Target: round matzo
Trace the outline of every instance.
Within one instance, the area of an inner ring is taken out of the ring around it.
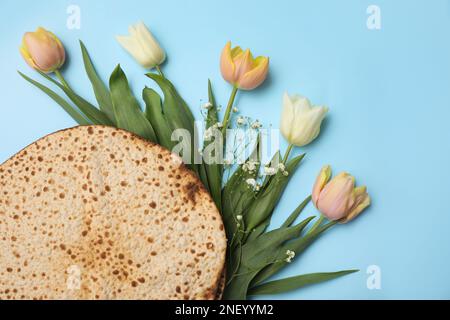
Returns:
[[[148,142],[124,130],[102,126],[80,126],[55,133],[41,139],[26,148],[0,166],[0,299],[214,299],[225,259],[226,241],[221,217],[209,195],[195,175],[182,164],[180,158],[160,146]]]

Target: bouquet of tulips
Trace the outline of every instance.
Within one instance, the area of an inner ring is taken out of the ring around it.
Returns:
[[[223,159],[231,145],[226,143],[237,108],[233,105],[238,92],[254,89],[263,83],[269,71],[269,58],[262,56],[254,58],[249,49],[244,51],[238,46],[233,48],[229,41],[225,46],[220,57],[220,69],[224,79],[232,85],[231,95],[222,118],[209,81],[208,86],[208,102],[204,105],[205,115],[204,141],[199,148],[195,136],[194,117],[189,107],[162,71],[161,66],[165,59],[165,52],[142,22],[130,27],[128,36],[118,36],[117,41],[149,72],[145,75],[156,83],[163,95],[146,86],[141,93],[146,109],[142,109],[131,91],[125,74],[119,64],[112,73],[107,87],[97,73],[85,46],[80,42],[85,69],[95,94],[97,105],[93,104],[76,93],[60,72],[65,60],[65,50],[58,38],[52,33],[42,28],[25,34],[20,50],[27,63],[43,77],[64,92],[68,99],[64,98],[52,89],[20,73],[27,80],[44,92],[57,103],[80,125],[99,124],[117,127],[128,130],[180,154],[186,164],[196,173],[210,193],[222,215],[228,240],[224,299],[244,299],[248,296],[279,293],[342,276],[358,270],[347,270],[336,272],[306,274],[279,280],[269,280],[310,245],[323,233],[338,223],[348,223],[370,205],[370,198],[364,186],[355,187],[355,182],[352,176],[344,172],[332,178],[330,166],[323,166],[312,189],[312,195],[301,201],[281,226],[268,230],[273,212],[286,186],[305,155],[289,157],[293,148],[307,145],[319,135],[321,123],[328,111],[328,107],[312,105],[306,97],[284,95],[280,128],[283,136],[290,144],[283,156],[278,150],[268,164],[261,165],[260,123],[256,121],[250,124],[251,129],[257,132],[257,140],[251,147],[252,151],[245,160],[233,165],[233,159]],[[309,217],[296,222],[305,207],[311,200],[320,213],[318,217]],[[241,115],[234,126],[245,126],[245,120]]]

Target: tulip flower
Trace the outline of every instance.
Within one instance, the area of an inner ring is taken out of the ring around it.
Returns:
[[[252,54],[248,48],[244,51],[238,46],[231,49],[231,42],[229,41],[224,48],[222,52],[220,64],[221,72],[224,79],[239,89],[246,90],[251,90],[259,86],[266,79],[269,67],[269,58],[260,56],[253,58]]]
[[[250,90],[254,89],[263,83],[267,76],[269,67],[269,58],[261,56],[254,58],[249,49],[243,50],[238,46],[231,49],[231,43],[229,40],[224,48],[221,55],[220,63],[220,67],[223,78],[228,82],[233,85],[233,90],[230,97],[225,114],[223,123],[224,125],[222,130],[224,134],[228,126],[230,115],[236,94],[238,89],[245,90]]]
[[[22,44],[20,48],[20,52],[27,63],[33,68],[45,73],[50,73],[59,69],[65,63],[65,51],[61,42],[52,32],[48,31],[41,27],[40,27],[34,32],[29,32],[25,33],[22,40]]]
[[[331,170],[330,166],[324,166],[317,177],[312,193],[312,200],[317,209],[328,219],[334,221],[338,221],[342,223],[348,222],[360,214],[365,208],[369,206],[371,200],[368,194],[365,186],[355,187],[355,181],[354,177],[345,172],[339,174],[330,181],[331,175]]]
[[[138,22],[137,24],[129,26],[129,36],[115,36],[120,45],[140,64],[147,69],[157,68],[160,73],[159,67],[164,61],[166,56],[164,50],[160,46],[154,37],[143,22]]]
[[[314,140],[320,134],[320,127],[323,120],[328,111],[328,108],[324,106],[312,106],[310,102],[307,98],[298,95],[290,96],[285,92],[283,100],[283,112],[282,110],[280,129],[282,134],[289,143],[291,145],[300,146],[305,146]]]

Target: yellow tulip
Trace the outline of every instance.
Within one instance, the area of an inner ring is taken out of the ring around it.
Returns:
[[[40,27],[34,32],[28,32],[24,34],[20,51],[26,62],[34,69],[47,73],[53,72],[61,67],[65,61],[65,51],[61,42],[52,32],[48,31],[41,27]]]
[[[259,86],[266,79],[269,68],[269,58],[267,57],[260,56],[253,58],[252,54],[248,48],[244,51],[238,46],[231,49],[231,42],[228,42],[222,51],[220,63],[221,72],[224,79],[238,89],[247,90],[251,90]]]

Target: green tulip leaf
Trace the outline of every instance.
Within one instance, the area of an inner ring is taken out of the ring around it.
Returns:
[[[241,264],[250,269],[261,269],[271,263],[273,263],[275,259],[284,261],[285,257],[285,253],[289,248],[290,243],[285,245],[289,247],[285,251],[283,245],[286,241],[300,236],[301,231],[305,228],[314,217],[309,217],[300,223],[292,227],[280,228],[264,233],[254,240],[246,242],[242,249],[242,256],[243,256]]]
[[[303,202],[299,204],[299,205],[291,214],[282,225],[281,227],[288,227],[292,225],[292,224],[298,217],[306,206],[310,201],[311,200],[311,196],[308,196]]]
[[[145,115],[147,119],[151,124],[154,129],[157,139],[158,143],[168,149],[171,150],[173,146],[173,142],[171,140],[171,134],[172,132],[168,124],[165,116],[162,111],[162,104],[161,99],[159,95],[155,90],[145,87],[143,90],[142,96],[145,103],[146,104]]]
[[[113,124],[116,124],[113,106],[109,90],[105,84],[101,79],[97,73],[91,60],[88,52],[83,42],[80,40],[80,45],[82,53],[83,60],[86,73],[92,85],[93,90],[97,101],[101,110],[105,113]]]
[[[219,118],[217,106],[216,102],[212,89],[211,81],[209,79],[208,81],[208,100],[211,105],[211,106],[208,110],[206,121],[206,128],[208,128],[215,124],[219,121]]]
[[[257,201],[254,201],[245,216],[247,229],[249,232],[254,230],[259,225],[265,222],[267,218],[271,216],[275,207],[279,200],[290,178],[293,174],[298,165],[303,158],[305,154],[295,157],[286,164],[286,171],[289,173],[287,177],[280,171],[272,178],[270,180],[262,192],[258,194]]]
[[[242,247],[240,256],[236,253],[230,256],[231,260],[241,259],[239,265],[233,274],[228,274],[229,282],[225,289],[224,296],[225,299],[246,299],[247,291],[254,277],[264,268],[275,261],[274,259],[278,256],[283,244],[294,238],[299,236],[302,231],[313,218],[312,216],[295,226],[286,228],[273,230],[264,234],[252,241],[247,241]]]
[[[211,196],[221,212],[221,204],[222,182],[223,168],[221,163],[208,163],[203,162],[206,173],[207,182]],[[213,125],[218,122],[218,114],[217,107],[210,80],[208,80],[208,94],[209,102],[211,106],[208,110],[206,121],[206,128],[209,128]],[[211,140],[206,140],[205,138],[203,146],[204,149],[215,141]],[[210,156],[214,157],[215,153]]]
[[[255,239],[265,231],[270,224],[271,219],[271,215],[269,215],[266,219],[251,231],[247,238],[247,241],[251,241]],[[277,151],[273,156],[270,162],[269,161],[269,165],[274,165],[281,162],[282,160],[281,155],[279,151]],[[264,180],[261,186],[261,189],[260,194],[263,194],[273,176],[267,175]]]
[[[191,137],[194,137],[194,122],[195,120],[189,108],[185,102],[178,93],[172,83],[167,79],[159,75],[151,73],[149,73],[145,75],[147,76],[156,82],[161,89],[164,95],[163,112],[166,116],[171,126],[171,130],[180,129],[187,129],[191,133]]]
[[[330,280],[350,274],[360,270],[344,270],[344,271],[325,273],[314,273],[301,275],[278,280],[271,281],[258,286],[253,288],[248,291],[248,295],[254,296],[257,295],[278,294],[294,290],[305,286],[319,283]]]
[[[266,267],[259,272],[252,281],[251,286],[252,287],[260,284],[275,274],[288,265],[288,264],[284,259],[284,253],[288,250],[295,251],[295,258],[298,259],[302,252],[310,245],[324,232],[337,223],[332,221],[303,236],[293,240],[288,243],[283,245],[278,254],[276,258],[276,262]]]
[[[292,224],[297,218],[309,202],[312,196],[308,196],[291,214],[286,220],[281,227],[282,228],[291,226]],[[254,239],[260,235],[265,232],[265,231],[269,225],[271,220],[271,216],[269,216],[265,221],[258,226],[252,231],[248,237],[247,241],[250,241]]]
[[[66,83],[62,84],[52,78],[48,75],[40,71],[38,71],[42,76],[53,83],[60,88],[85,116],[87,118],[94,124],[105,125],[112,125],[111,121],[105,114],[90,103],[86,100],[74,92],[72,88]]]
[[[145,116],[140,107],[138,102],[131,92],[126,76],[120,67],[120,65],[118,65],[110,77],[110,88],[114,111],[118,127],[132,132],[148,140],[153,142],[157,141],[155,133],[150,123]]]
[[[171,130],[182,129],[188,130],[190,137],[190,147],[191,159],[189,164],[186,165],[199,174],[199,166],[195,164],[195,160],[198,156],[198,152],[197,141],[195,140],[194,123],[194,118],[189,108],[186,103],[178,93],[172,83],[166,78],[160,75],[149,73],[145,75],[150,78],[158,84],[164,95],[163,108],[163,113]]]
[[[266,218],[264,222],[263,222],[255,228],[253,230],[248,236],[246,239],[247,242],[252,241],[258,237],[265,232],[269,225],[270,225],[271,218],[270,216]]]
[[[206,165],[203,163],[202,163],[198,165],[198,172],[200,180],[201,180],[205,187],[209,192],[212,198],[212,195],[210,189],[210,185],[207,173]],[[219,211],[221,210],[218,207]],[[214,198],[213,199],[214,201]]]
[[[268,165],[272,167],[277,165],[278,163],[282,163],[282,158],[279,150],[273,156]],[[261,189],[265,189],[271,180],[274,176],[275,175],[266,175],[264,179],[261,187],[263,188]]]
[[[223,300],[243,300],[247,299],[249,285],[252,279],[258,271],[248,271],[245,273],[236,275],[233,278],[225,288],[223,295]]]
[[[256,198],[255,191],[246,182],[247,179],[256,179],[259,169],[259,163],[253,172],[245,171],[243,167],[246,162],[251,161],[259,161],[260,157],[260,149],[259,136],[258,139],[251,154],[242,165],[241,163],[222,189],[222,214],[228,239],[233,239],[237,230],[236,223],[236,215],[245,215],[248,208]]]
[[[92,123],[86,119],[80,112],[80,111],[76,109],[69,103],[55,92],[49,88],[32,79],[20,72],[18,72],[24,79],[32,84],[41,90],[45,93],[65,110],[78,124],[83,125],[88,125]]]

